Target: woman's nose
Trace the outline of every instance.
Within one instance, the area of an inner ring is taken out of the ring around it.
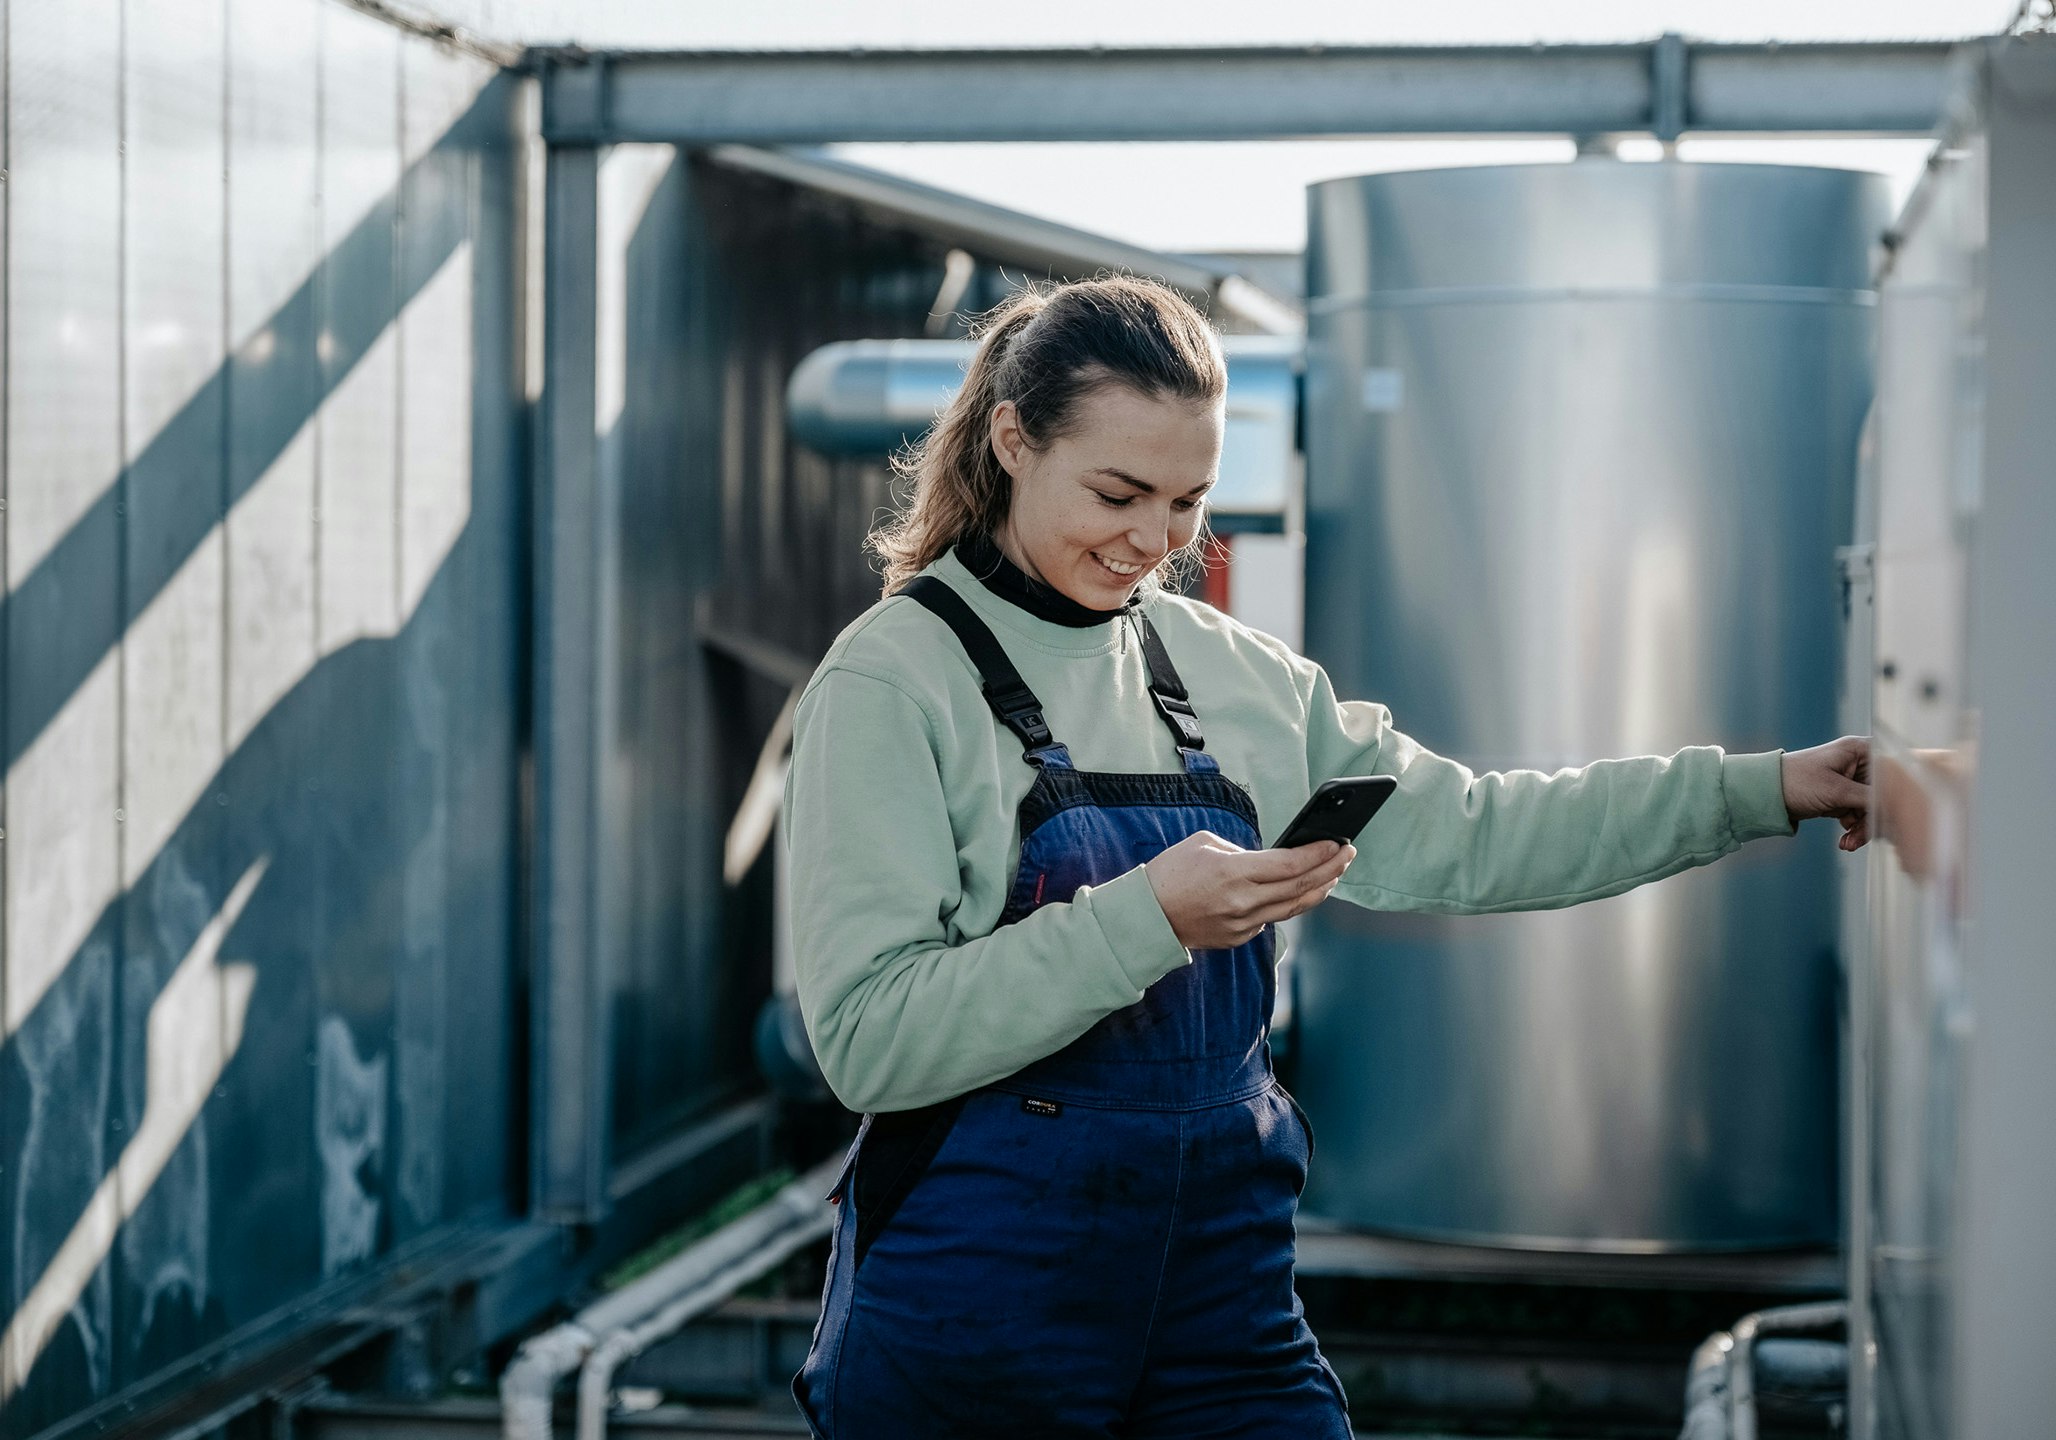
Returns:
[[[1129,532],[1128,538],[1137,551],[1151,561],[1159,560],[1169,552],[1168,521],[1160,517],[1139,519]]]

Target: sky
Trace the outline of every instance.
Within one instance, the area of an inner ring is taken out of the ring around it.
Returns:
[[[596,48],[753,49],[1465,43],[1558,43],[1645,40],[1669,30],[1713,42],[1956,38],[1999,31],[2014,17],[2021,0],[1462,0],[1034,0],[1033,4],[992,5],[973,0],[763,0],[753,5],[705,0],[420,0],[427,9],[493,37],[535,43],[573,41]],[[1569,158],[1570,142],[1561,138],[1423,139],[1203,143],[850,145],[837,150],[852,160],[1153,248],[1169,250],[1298,250],[1304,241],[1304,189],[1311,181],[1383,170],[1459,164],[1545,162]],[[1891,181],[1896,204],[1913,185],[1928,150],[1926,141],[1687,137],[1678,149],[1682,160],[1818,164],[1879,171]],[[1653,140],[1626,145],[1624,159],[1654,159]]]
[[[1955,37],[1997,31],[2014,14],[2019,0],[1460,0],[1047,0],[1001,5],[972,0],[759,0],[755,5],[711,0],[405,0],[400,8],[424,8],[492,35],[534,43],[573,40],[586,45],[667,48],[785,48],[1126,45],[1506,43],[1632,40],[1674,30],[1702,40],[1767,40]]]

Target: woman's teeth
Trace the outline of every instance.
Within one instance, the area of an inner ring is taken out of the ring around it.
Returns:
[[[1112,561],[1094,552],[1094,557],[1100,564],[1116,575],[1125,578],[1131,577],[1139,573],[1143,567],[1139,564],[1128,565]]]

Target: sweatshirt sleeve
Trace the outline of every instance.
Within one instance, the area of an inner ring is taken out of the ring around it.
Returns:
[[[1390,712],[1380,704],[1337,701],[1326,673],[1313,666],[1306,721],[1310,783],[1352,773],[1397,776],[1398,791],[1357,840],[1358,852],[1336,893],[1373,909],[1472,913],[1557,908],[1606,897],[1722,857],[1752,838],[1793,833],[1782,792],[1782,751],[1728,756],[1715,746],[1688,747],[1672,755],[1603,760],[1547,775],[1529,769],[1476,775],[1463,765],[1434,754],[1392,727]]]
[[[962,899],[960,864],[928,714],[909,693],[887,680],[847,669],[821,677],[798,708],[783,827],[789,848],[791,932],[801,1009],[824,1075],[840,1100],[853,1111],[899,1110],[934,1103],[1006,1076],[1070,1043],[1106,1015],[1134,1003],[1154,980],[1189,962],[1140,867],[982,937],[954,935],[952,921]]]

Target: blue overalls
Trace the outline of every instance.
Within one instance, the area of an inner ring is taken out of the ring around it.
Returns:
[[[1204,952],[1063,1049],[1003,1080],[934,1107],[867,1117],[833,1197],[840,1202],[820,1320],[794,1395],[823,1440],[1067,1440],[1071,1437],[1221,1436],[1348,1440],[1342,1389],[1319,1352],[1293,1288],[1294,1215],[1312,1145],[1304,1119],[1271,1074],[1266,1035],[1275,986],[1270,930],[1234,950]],[[1126,872],[1201,829],[1250,849],[1261,846],[1251,797],[1219,771],[1155,628],[1134,610],[1156,707],[1179,743],[1180,774],[1117,774],[1077,770],[995,636],[942,580],[920,576],[903,590],[949,624],[979,670],[987,698],[1039,771],[1019,811],[1022,851],[1002,925]]]

